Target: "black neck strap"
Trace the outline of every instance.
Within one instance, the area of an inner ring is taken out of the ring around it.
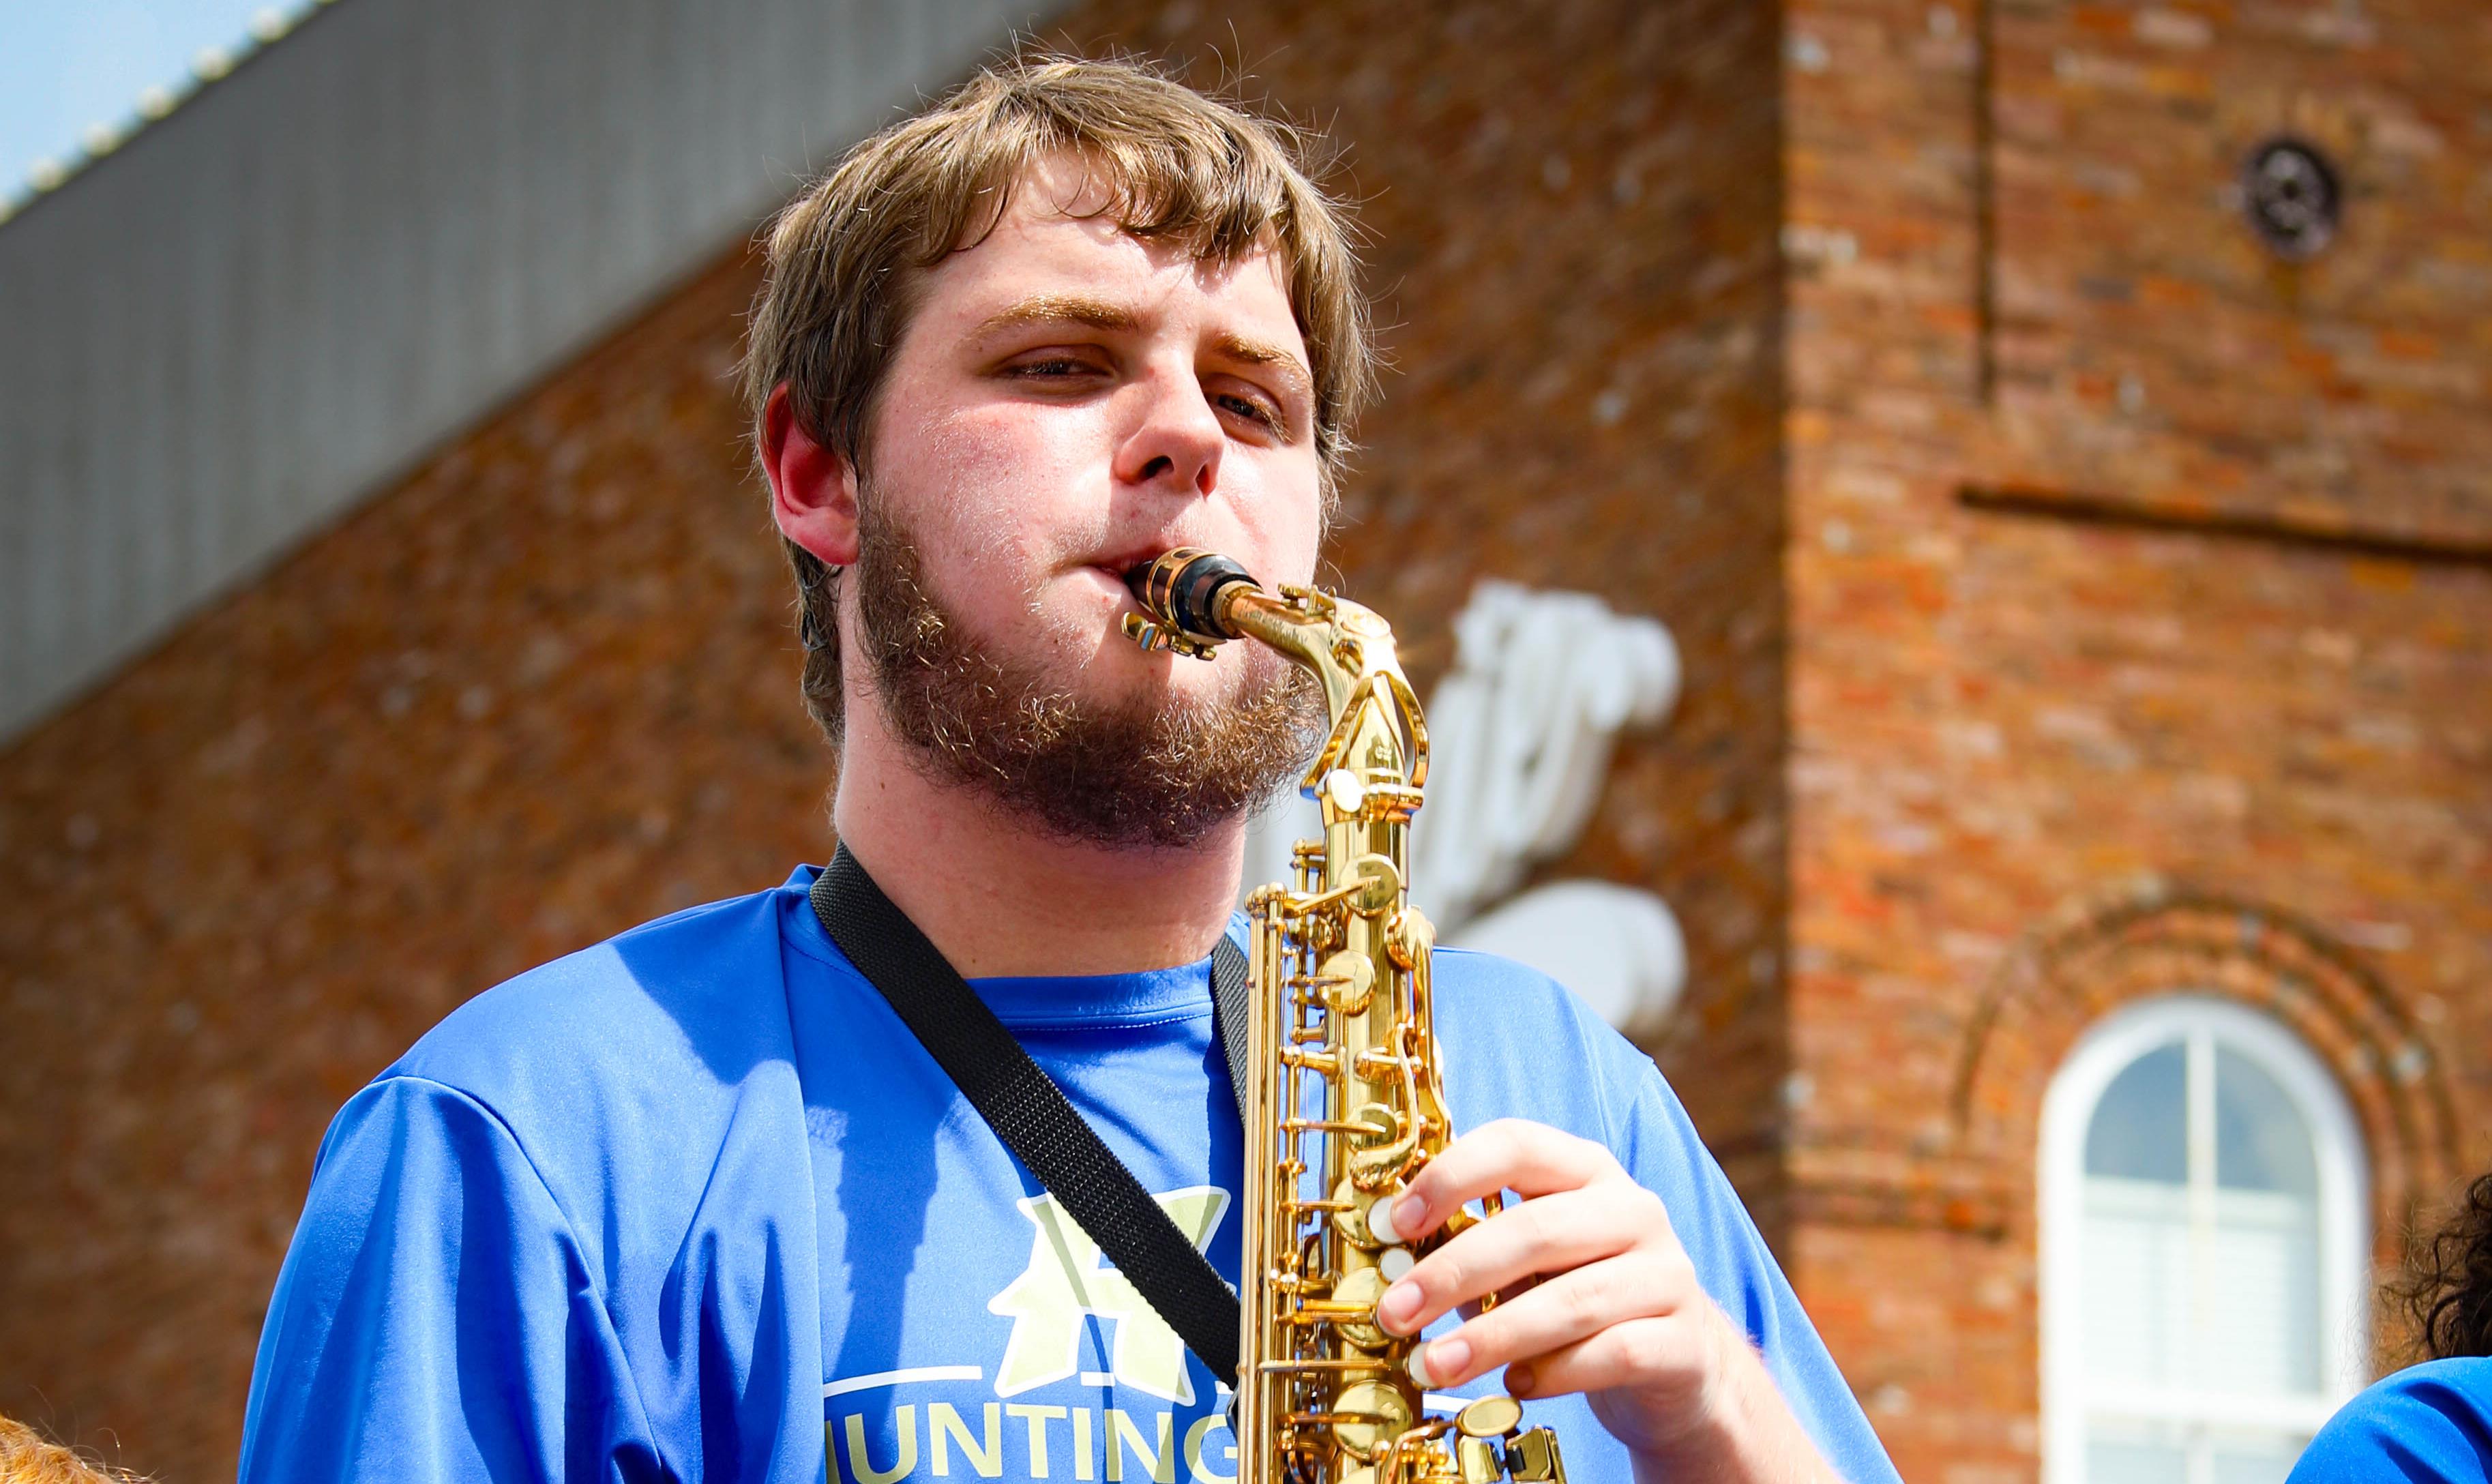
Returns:
[[[1225,1383],[1234,1383],[1241,1321],[1240,1302],[1206,1260],[919,929],[894,905],[843,846],[811,888],[811,902],[823,928],[847,960],[882,995],[1001,1141],[1203,1363]],[[1244,955],[1224,935],[1214,953],[1215,1015],[1242,1112],[1247,979]]]

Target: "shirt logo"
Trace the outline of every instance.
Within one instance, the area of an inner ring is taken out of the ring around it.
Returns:
[[[1183,1343],[1128,1280],[1104,1261],[1098,1246],[1049,1194],[1019,1200],[1017,1205],[1036,1230],[1027,1269],[990,1301],[988,1311],[1015,1320],[994,1384],[995,1394],[1007,1397],[1077,1375],[1084,1319],[1095,1316],[1114,1326],[1112,1369],[1118,1383],[1182,1406],[1194,1401]],[[1229,1194],[1216,1187],[1200,1185],[1152,1197],[1200,1251],[1206,1248],[1229,1202]]]

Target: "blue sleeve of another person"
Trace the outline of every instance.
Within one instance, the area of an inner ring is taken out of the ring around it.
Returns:
[[[279,1278],[254,1365],[241,1461],[242,1484],[326,1484],[353,1480],[631,1480],[662,1477],[663,1469],[593,1273],[564,1213],[503,1122],[465,1093],[421,1078],[393,1075],[364,1089],[340,1112],[322,1147],[305,1212]]]
[[[2425,1363],[2379,1380],[2335,1414],[2312,1441],[2290,1475],[2288,1484],[2317,1484],[2321,1481],[2401,1481],[2480,1484],[2492,1475],[2492,1358],[2461,1358]]]

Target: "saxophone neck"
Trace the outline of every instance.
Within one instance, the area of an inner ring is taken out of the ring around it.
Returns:
[[[1328,593],[1294,586],[1267,589],[1231,559],[1199,549],[1179,547],[1127,577],[1142,614],[1125,617],[1124,631],[1143,646],[1208,659],[1215,644],[1247,638],[1267,645],[1319,677],[1333,730],[1307,778],[1311,788],[1335,769],[1347,769],[1368,783],[1393,782],[1416,788],[1427,772],[1427,738],[1418,703],[1402,670],[1392,630],[1373,609]]]
[[[1375,612],[1363,607],[1320,591],[1287,586],[1276,592],[1258,587],[1233,589],[1223,595],[1225,618],[1239,635],[1260,640],[1317,675],[1323,683],[1330,711],[1337,722],[1361,688],[1380,672],[1401,673],[1392,632]]]

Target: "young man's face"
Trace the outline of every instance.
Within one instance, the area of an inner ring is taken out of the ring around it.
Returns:
[[[1122,575],[1174,545],[1202,546],[1232,556],[1268,584],[1310,579],[1320,533],[1320,488],[1309,357],[1292,312],[1281,259],[1265,251],[1224,269],[1128,235],[1105,215],[1078,162],[1059,162],[1032,171],[992,234],[931,270],[875,409],[862,503],[915,547],[927,593],[981,650],[1086,704],[1131,707],[1154,697],[1183,706],[1221,707],[1272,672],[1241,644],[1224,646],[1213,664],[1143,653],[1117,632],[1118,615],[1134,609]]]

